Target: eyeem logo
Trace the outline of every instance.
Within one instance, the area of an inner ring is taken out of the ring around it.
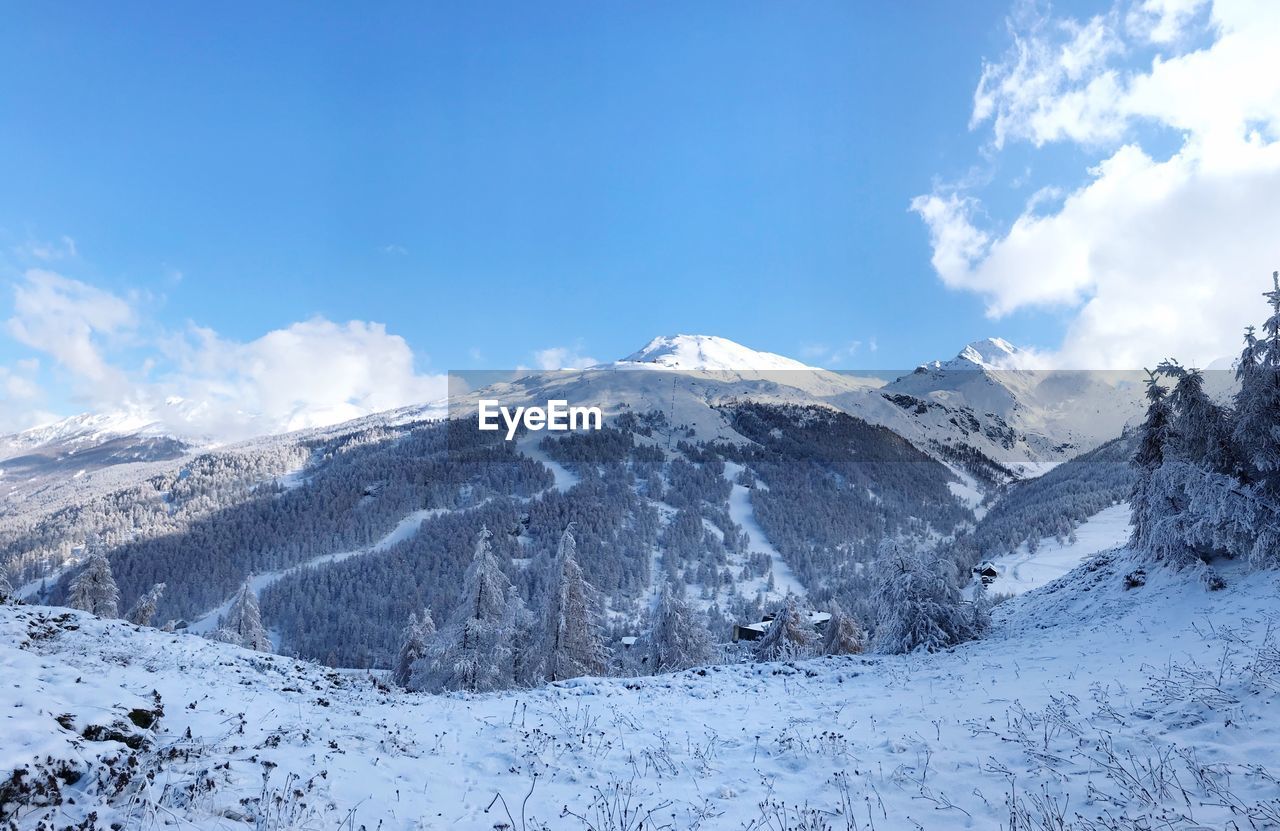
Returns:
[[[602,410],[598,407],[568,406],[567,400],[548,400],[546,407],[516,407],[513,411],[495,399],[480,399],[478,410],[478,428],[483,431],[496,431],[500,429],[499,419],[506,428],[506,441],[512,441],[520,424],[530,431],[565,431],[579,429],[599,430],[602,426]]]

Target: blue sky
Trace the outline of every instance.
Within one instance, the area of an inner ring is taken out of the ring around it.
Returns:
[[[1014,141],[992,154],[992,131],[969,127],[983,67],[1010,50],[1010,3],[984,3],[384,3],[370,9],[348,4],[26,4],[9,7],[0,37],[0,269],[0,281],[20,287],[37,268],[124,300],[128,319],[88,329],[88,345],[119,371],[121,386],[184,370],[194,338],[242,345],[310,319],[377,322],[409,346],[417,372],[529,364],[539,349],[616,359],[663,333],[719,334],[756,348],[846,367],[909,367],[990,334],[1048,351],[1065,337],[1079,303],[1028,303],[994,321],[991,289],[939,281],[937,229],[910,206],[923,193],[981,193],[979,216],[1007,224],[1045,183],[1076,188],[1103,154],[1094,143]],[[102,397],[30,330],[25,338],[0,336],[0,366],[39,385],[42,409],[62,413]],[[1112,5],[1056,3],[1051,14],[1086,19]],[[0,320],[13,318],[16,292],[0,291]]]

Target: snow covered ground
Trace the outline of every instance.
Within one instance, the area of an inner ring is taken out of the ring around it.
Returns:
[[[990,585],[989,590],[994,593],[1020,594],[1042,586],[1066,574],[1086,559],[1098,552],[1118,547],[1127,543],[1131,532],[1130,518],[1131,512],[1128,503],[1121,503],[1105,509],[1087,520],[1076,529],[1074,541],[1059,542],[1056,538],[1047,537],[1040,540],[1034,553],[1024,542],[1015,552],[990,561],[1001,574]]]
[[[1152,571],[1143,587],[1125,590],[1125,552],[1102,554],[1061,580],[998,606],[995,630],[983,640],[935,655],[831,658],[788,664],[738,665],[639,679],[586,679],[511,694],[435,697],[391,692],[368,677],[56,609],[0,607],[0,773],[23,768],[18,787],[0,787],[18,829],[35,829],[46,816],[60,828],[96,812],[98,828],[114,822],[126,828],[417,829],[931,829],[1268,828],[1280,824],[1280,653],[1276,641],[1278,575],[1225,572],[1228,588],[1210,593],[1190,576]]]

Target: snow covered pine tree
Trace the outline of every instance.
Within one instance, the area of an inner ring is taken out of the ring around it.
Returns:
[[[926,558],[907,550],[899,543],[891,541],[883,545],[877,565],[884,573],[877,590],[877,624],[875,643],[878,652],[905,653],[918,650],[937,651],[968,639],[973,635],[972,620],[965,610],[954,580],[954,565],[947,559],[934,557]]]
[[[776,615],[769,625],[764,635],[757,643],[755,657],[757,661],[782,661],[808,657],[812,654],[816,636],[812,628],[800,613],[798,598],[792,593],[788,593]]]
[[[426,656],[416,663],[409,689],[432,692],[455,690],[482,692],[509,688],[515,683],[517,635],[526,615],[524,605],[492,551],[491,533],[483,527],[477,541],[473,559],[465,575],[458,605],[445,624],[430,641]]]
[[[1156,473],[1164,462],[1166,447],[1171,440],[1173,415],[1167,398],[1168,388],[1161,384],[1157,372],[1148,370],[1146,385],[1147,415],[1138,432],[1138,447],[1133,460],[1139,474],[1130,497],[1132,521],[1131,547],[1138,550],[1155,552],[1159,546],[1156,527],[1168,511],[1168,500],[1160,493]]]
[[[261,614],[257,598],[252,588],[250,579],[246,579],[236,595],[226,616],[211,637],[215,640],[262,652],[271,652],[273,647],[261,620]]]
[[[650,612],[648,630],[648,648],[651,668],[654,673],[671,672],[711,663],[714,659],[714,649],[711,636],[697,614],[684,597],[683,587],[665,581],[657,603]]]
[[[589,675],[601,675],[605,673],[608,661],[608,652],[601,634],[601,601],[599,593],[585,579],[576,557],[576,545],[572,522],[562,534],[552,565],[552,572],[544,619],[545,674],[548,682]]]
[[[430,609],[424,609],[421,617],[411,611],[408,623],[403,631],[403,639],[391,677],[392,682],[401,687],[408,687],[412,677],[414,664],[426,655],[430,639],[435,635],[436,629]]]
[[[70,586],[68,603],[73,608],[88,612],[102,618],[118,618],[119,591],[112,574],[111,566],[99,541],[94,540],[89,543],[89,553],[87,562]]]
[[[1280,272],[1273,273],[1273,290],[1264,294],[1271,308],[1271,313],[1264,325],[1262,338],[1256,340],[1249,333],[1245,352],[1238,367],[1240,387],[1236,400],[1235,438],[1242,449],[1248,469],[1246,474],[1270,500],[1280,499]]]
[[[1166,360],[1148,380],[1148,414],[1139,434],[1139,448],[1133,460],[1139,474],[1131,499],[1134,529],[1130,547],[1157,563],[1198,569],[1207,587],[1218,590],[1226,584],[1210,564],[1215,559],[1247,558],[1255,569],[1275,566],[1280,546],[1280,274],[1273,274],[1273,290],[1263,293],[1272,309],[1260,340],[1251,328],[1246,330],[1244,349],[1237,366],[1238,391],[1231,409],[1215,403],[1205,394],[1201,372]],[[1171,395],[1159,381],[1161,375],[1175,382]]]
[[[823,655],[840,655],[861,654],[865,649],[867,637],[856,619],[847,613],[835,599],[829,603],[828,610],[831,616],[826,626],[821,651]]]
[[[126,614],[125,619],[129,622],[139,626],[150,626],[166,586],[164,582],[153,584],[151,589],[139,598]]]

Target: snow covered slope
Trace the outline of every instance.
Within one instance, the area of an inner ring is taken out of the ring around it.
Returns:
[[[1051,462],[1086,451],[1120,435],[1124,427],[1143,413],[1141,373],[1052,370],[1036,369],[1032,357],[1002,339],[992,338],[968,344],[953,360],[930,362],[886,385],[884,392],[925,421],[970,420],[971,430],[1007,444],[1006,450],[1015,451],[1020,443],[1027,461]]]
[[[1131,532],[1131,511],[1128,503],[1121,503],[1105,509],[1086,520],[1076,528],[1069,539],[1061,541],[1055,537],[1041,538],[1034,547],[1023,542],[1013,553],[1000,556],[989,561],[1000,574],[989,585],[990,592],[1002,594],[1020,594],[1042,586],[1064,575],[1098,552],[1116,548],[1127,543]]]
[[[1211,593],[1181,575],[1152,572],[1143,588],[1124,590],[1125,552],[1110,552],[1056,582],[998,607],[996,628],[987,639],[934,655],[872,656],[712,668],[653,678],[581,680],[506,695],[429,697],[392,692],[364,676],[50,608],[0,607],[0,772],[25,771],[4,793],[0,812],[25,831],[50,818],[62,827],[97,813],[97,827],[269,828],[518,829],[640,828],[707,829],[775,828],[946,829],[1268,828],[1280,823],[1280,661],[1269,621],[1276,619],[1277,574],[1230,575],[1227,589]]]

